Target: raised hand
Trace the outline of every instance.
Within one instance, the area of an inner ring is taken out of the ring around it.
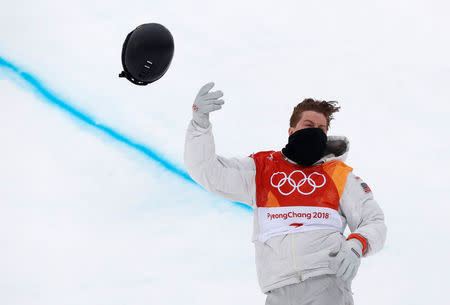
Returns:
[[[210,90],[214,87],[214,83],[212,82],[206,84],[201,88],[196,97],[194,103],[192,107],[193,111],[193,121],[203,128],[207,128],[210,124],[209,117],[209,113],[220,109],[225,102],[219,98],[223,97],[223,92],[219,90],[210,92]]]

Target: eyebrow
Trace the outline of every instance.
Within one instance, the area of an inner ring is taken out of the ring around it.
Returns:
[[[310,120],[306,119],[305,122],[309,122],[313,124],[314,124],[314,122]],[[326,126],[324,125],[318,125],[321,127],[325,127],[326,129]]]

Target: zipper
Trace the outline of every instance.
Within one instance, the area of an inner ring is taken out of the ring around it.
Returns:
[[[294,269],[296,272],[300,281],[302,281],[302,275],[300,271],[298,270],[297,269],[296,259],[294,243],[294,234],[289,234],[291,237],[291,251],[293,259],[293,263]]]

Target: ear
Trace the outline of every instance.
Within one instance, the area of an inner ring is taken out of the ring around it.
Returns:
[[[294,128],[293,127],[289,127],[289,128],[288,132],[289,136],[293,134],[294,132]]]

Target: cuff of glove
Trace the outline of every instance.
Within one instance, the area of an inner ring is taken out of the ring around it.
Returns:
[[[210,129],[211,125],[211,124],[208,119],[206,120],[200,120],[192,119],[192,124],[194,127],[196,129],[200,131],[205,132],[209,129]],[[198,121],[200,122],[197,122]]]
[[[346,240],[355,239],[359,240],[362,245],[362,254],[364,255],[366,253],[367,249],[367,241],[364,237],[360,235],[355,233],[356,234],[350,234]]]

